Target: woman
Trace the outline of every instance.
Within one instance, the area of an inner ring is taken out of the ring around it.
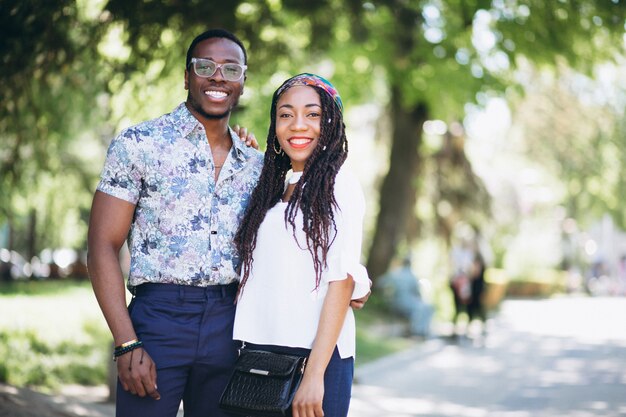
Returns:
[[[363,297],[369,290],[369,280],[364,267],[359,263],[364,209],[364,198],[358,180],[346,170],[341,168],[347,156],[347,144],[340,96],[327,80],[312,74],[301,74],[287,80],[274,94],[263,170],[235,239],[242,262],[241,280],[233,339],[243,341],[249,346],[285,353],[310,353],[302,382],[294,398],[292,409],[294,416],[347,416],[350,399],[355,350],[355,332],[354,317],[349,305],[351,298]]]

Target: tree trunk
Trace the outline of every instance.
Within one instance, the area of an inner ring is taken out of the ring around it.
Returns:
[[[367,268],[370,276],[374,281],[388,270],[392,260],[397,254],[398,245],[403,242],[406,237],[407,228],[414,213],[417,193],[417,179],[421,160],[420,149],[422,138],[422,127],[428,116],[428,111],[425,103],[418,103],[409,108],[403,107],[400,87],[393,87],[391,101],[392,137],[389,170],[382,184],[380,194],[380,208],[373,240],[368,257]]]
[[[37,213],[34,208],[30,210],[29,217],[28,233],[26,245],[26,251],[25,256],[27,262],[31,262],[32,258],[36,255],[37,241]]]
[[[16,237],[15,230],[13,226],[12,216],[8,216],[10,217],[7,217],[8,231],[8,241],[7,248],[11,251],[15,249],[16,243]]]

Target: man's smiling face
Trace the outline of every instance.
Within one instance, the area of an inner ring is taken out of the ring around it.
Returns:
[[[192,63],[185,71],[185,87],[188,91],[187,106],[197,119],[216,119],[228,117],[233,108],[237,105],[243,90],[245,75],[238,81],[229,81],[224,78],[220,68],[211,77],[200,77],[194,71]],[[245,66],[243,50],[234,42],[225,38],[209,38],[197,44],[193,52],[193,57],[209,59],[218,64],[233,63]]]

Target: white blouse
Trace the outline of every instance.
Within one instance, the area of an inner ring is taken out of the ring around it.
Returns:
[[[356,177],[343,167],[335,179],[335,197],[339,207],[335,211],[336,236],[329,249],[326,268],[322,271],[320,286],[315,290],[315,274],[313,260],[306,246],[306,238],[302,228],[302,213],[296,216],[296,241],[293,235],[293,227],[285,225],[286,202],[280,202],[268,211],[259,229],[250,274],[237,305],[233,339],[252,343],[307,348],[312,348],[329,282],[346,279],[349,273],[355,281],[353,299],[366,295],[369,290],[369,278],[366,270],[360,262],[365,201],[361,187]],[[337,344],[340,356],[344,358],[355,356],[355,319],[351,308],[349,308]]]

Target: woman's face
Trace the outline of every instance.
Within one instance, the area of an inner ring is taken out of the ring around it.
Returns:
[[[319,142],[322,111],[320,99],[318,94],[313,87],[303,86],[294,86],[285,91],[278,101],[276,113],[276,133],[280,146],[289,157],[294,171],[303,171],[306,162]]]

